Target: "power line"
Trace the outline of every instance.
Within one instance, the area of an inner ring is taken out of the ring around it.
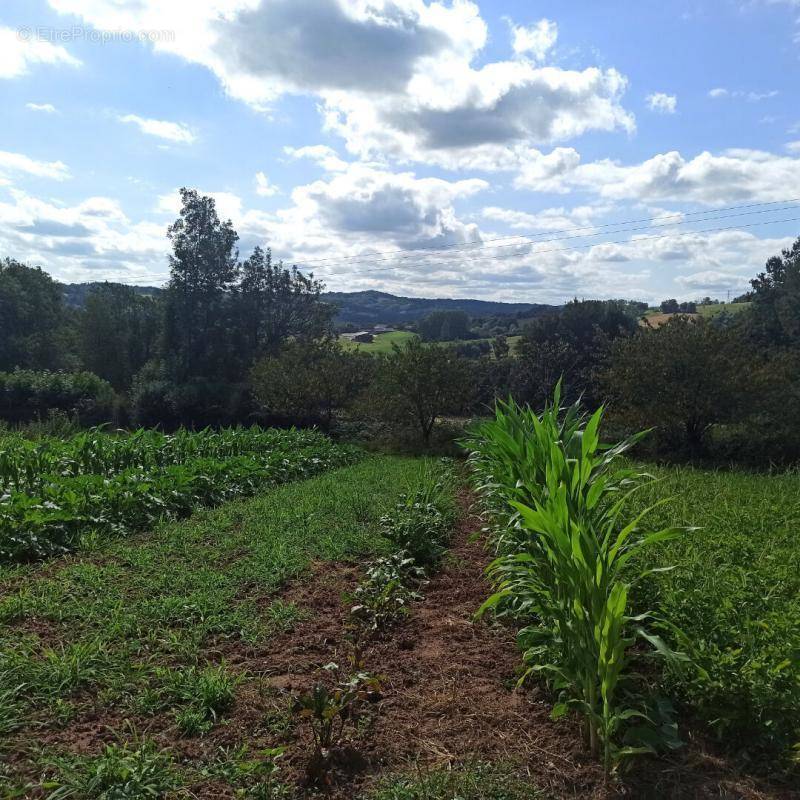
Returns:
[[[544,231],[538,233],[514,234],[484,239],[479,242],[451,243],[429,248],[400,248],[393,250],[379,251],[371,256],[361,254],[346,256],[338,256],[315,259],[298,260],[298,264],[306,266],[333,262],[337,264],[355,260],[357,263],[389,260],[393,257],[405,254],[409,257],[419,256],[428,252],[434,253],[442,251],[467,248],[478,249],[489,247],[511,247],[525,242],[512,242],[506,245],[493,245],[494,242],[520,239],[524,240],[537,239],[541,242],[547,242],[601,235],[605,229],[663,221],[677,218],[677,222],[656,226],[649,224],[642,228],[630,230],[643,230],[653,227],[664,227],[671,224],[684,224],[685,217],[707,216],[723,212],[795,203],[800,201],[800,197],[777,201],[766,201],[691,212],[676,212],[671,214],[574,228]],[[766,213],[770,210],[781,211],[789,209],[770,209],[759,211],[754,211],[713,218],[722,219],[753,214]],[[599,233],[586,233],[578,235],[578,231],[594,231]],[[699,221],[713,221],[710,219],[703,220],[686,220],[686,222]],[[568,236],[552,236],[555,234],[571,234]],[[629,229],[611,232],[628,232]],[[549,235],[548,239],[538,238]]]
[[[569,247],[555,248],[534,251],[531,255],[537,256],[550,253],[574,251],[603,245],[628,244],[661,239],[676,238],[696,234],[711,233],[755,227],[762,225],[778,224],[790,222],[800,221],[800,217],[782,219],[766,220],[750,223],[680,232],[639,237],[633,243],[629,239],[595,242]],[[399,269],[398,265],[348,272],[328,273],[328,277],[344,275],[356,275],[374,272],[386,272]],[[501,258],[513,258],[514,255],[486,255],[484,260],[495,260]]]

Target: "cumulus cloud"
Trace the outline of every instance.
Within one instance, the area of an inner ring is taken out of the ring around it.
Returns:
[[[259,196],[268,197],[278,194],[281,191],[278,187],[271,183],[268,177],[263,171],[258,171],[255,176],[256,192]]]
[[[556,43],[558,35],[558,28],[556,22],[546,19],[542,19],[533,25],[529,26],[516,25],[511,22],[512,45],[514,52],[518,55],[527,55],[536,60],[543,61],[547,53]]]
[[[144,118],[134,114],[118,115],[118,120],[123,123],[136,125],[142,133],[172,142],[183,144],[190,144],[194,142],[196,137],[189,127],[182,123]]]
[[[60,161],[47,162],[34,159],[22,154],[0,150],[0,177],[4,173],[21,173],[36,177],[47,178],[59,181],[67,180],[71,175],[67,165]]]
[[[516,181],[519,188],[541,189],[541,181],[551,184],[551,189],[566,191],[577,188],[592,191],[605,198],[617,200],[632,199],[650,202],[669,200],[679,202],[697,202],[707,204],[723,204],[745,200],[782,201],[791,193],[786,187],[797,185],[800,180],[800,159],[752,149],[727,149],[716,155],[706,151],[688,160],[677,150],[657,155],[639,164],[627,165],[608,159],[582,164],[577,153],[572,151],[569,158],[563,158],[557,169],[541,178],[538,174],[527,175],[523,172]]]
[[[175,38],[153,44],[211,69],[231,95],[262,109],[285,92],[310,93],[319,98],[326,129],[344,137],[348,150],[362,158],[392,158],[405,162],[423,162],[451,168],[496,168],[492,165],[516,160],[516,148],[567,140],[593,130],[634,130],[634,117],[621,106],[628,80],[614,69],[567,70],[552,66],[537,66],[535,59],[546,54],[557,29],[546,19],[531,28],[517,29],[518,54],[532,57],[474,65],[487,39],[487,27],[476,4],[463,0],[449,4],[416,0],[201,0],[186,14],[155,0],[49,0],[58,11],[78,14],[94,26],[117,30],[171,27]]]
[[[57,109],[53,105],[48,103],[40,104],[30,102],[26,104],[26,108],[30,110],[39,112],[48,113],[56,113]]]
[[[0,249],[30,264],[41,264],[59,279],[75,281],[105,279],[127,282],[158,282],[165,277],[167,243],[163,226],[144,221],[134,222],[125,215],[117,200],[106,197],[90,197],[76,204],[58,204],[38,198],[20,190],[10,189],[8,198],[0,201]]]
[[[646,99],[647,105],[650,110],[658,113],[667,114],[674,114],[677,109],[677,98],[676,96],[658,92],[648,95]]]
[[[81,64],[79,60],[70,54],[62,47],[56,46],[49,42],[36,39],[29,29],[14,30],[7,27],[0,27],[0,79],[17,78],[29,72],[32,65],[38,64],[61,65],[75,67]]]
[[[533,213],[493,206],[482,208],[481,215],[486,219],[503,223],[512,229],[549,231],[566,230],[577,228],[583,228],[592,225],[592,221],[608,211],[608,207],[590,206],[583,205],[568,209],[564,207],[549,208]]]

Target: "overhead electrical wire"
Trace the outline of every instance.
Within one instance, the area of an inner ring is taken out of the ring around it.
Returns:
[[[769,220],[762,220],[757,222],[710,228],[639,237],[632,242],[628,239],[594,242],[567,247],[537,250],[529,254],[536,256],[552,253],[573,251],[605,245],[621,245],[661,239],[674,238],[697,234],[712,233],[756,227],[762,225],[777,224],[800,221],[800,217]],[[402,268],[395,266],[378,267],[369,269],[343,272],[324,273],[321,277],[346,276],[365,274],[375,272],[388,272]],[[513,258],[513,255],[500,254],[483,256],[484,260],[495,260],[501,258]],[[430,266],[438,266],[444,268],[447,266],[430,262]],[[362,263],[367,263],[370,259],[364,259]]]
[[[379,251],[371,255],[359,254],[312,259],[297,260],[297,264],[306,267],[312,267],[317,264],[332,263],[337,265],[349,262],[361,263],[394,260],[405,258],[419,258],[424,255],[463,249],[475,250],[505,247],[514,247],[530,243],[545,243],[575,239],[634,232],[677,225],[713,221],[751,215],[790,210],[792,203],[800,202],[800,198],[790,198],[785,200],[759,202],[691,212],[677,212],[665,215],[595,225],[525,234],[513,234],[470,242],[449,243],[435,247],[421,248],[407,248]],[[728,211],[742,212],[711,217]],[[676,220],[660,225],[651,224],[666,220]],[[789,207],[779,209],[771,208],[777,205],[784,205]],[[501,244],[494,243],[509,240],[522,240]],[[649,223],[638,228],[624,227]],[[596,231],[596,233],[577,233],[581,231]],[[743,211],[752,208],[761,209],[756,211]],[[694,219],[702,214],[706,219]],[[557,234],[569,234],[564,237]]]

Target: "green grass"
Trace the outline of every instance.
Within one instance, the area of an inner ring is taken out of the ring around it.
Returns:
[[[373,342],[367,343],[360,343],[340,338],[340,341],[345,348],[351,350],[357,350],[371,354],[387,354],[392,352],[392,345],[395,344],[402,346],[405,342],[417,337],[417,334],[407,331],[393,331],[375,335]]]
[[[392,345],[397,344],[401,346],[406,342],[417,337],[416,333],[405,331],[396,331],[388,333],[377,334],[372,343],[359,343],[340,338],[340,341],[345,349],[354,350],[372,354],[388,354],[392,352]],[[515,356],[519,342],[524,338],[520,335],[507,336],[510,354]],[[454,340],[441,343],[447,345],[454,345],[462,343],[470,343],[491,342],[493,338],[481,338],[483,339]]]
[[[221,638],[256,643],[290,627],[303,616],[303,609],[277,598],[265,603],[287,580],[303,572],[313,560],[357,560],[369,554],[389,552],[390,544],[380,536],[380,520],[417,481],[423,462],[414,459],[376,456],[304,481],[284,485],[261,495],[203,511],[180,523],[163,523],[149,535],[100,541],[96,550],[37,565],[0,566],[0,731],[0,752],[15,736],[31,745],[32,772],[38,772],[37,731],[66,725],[95,709],[111,708],[122,716],[170,714],[183,735],[199,735],[222,720],[236,699],[237,687],[247,677],[214,655]],[[64,767],[73,786],[90,779],[97,763],[84,760]],[[105,754],[116,764],[134,756],[126,750]],[[125,731],[117,731],[124,746]]]
[[[674,498],[648,517],[648,526],[695,525],[701,528],[659,548],[647,558],[647,566],[676,565],[675,571],[654,575],[636,591],[641,607],[658,609],[686,633],[694,645],[694,659],[708,674],[704,676],[690,671],[668,675],[667,688],[683,700],[713,728],[728,746],[745,749],[750,758],[782,761],[800,740],[800,472],[771,475],[677,467],[652,470],[662,480],[644,490],[635,503],[643,507],[665,497]]]
[[[748,302],[742,302],[738,303],[721,303],[709,305],[697,305],[697,313],[704,318],[711,318],[723,312],[734,315],[745,311],[751,304]]]
[[[384,781],[373,791],[360,800],[544,800],[545,795],[534,788],[530,782],[499,766],[479,764],[452,770],[439,769],[427,770],[422,768],[418,772],[395,776]]]

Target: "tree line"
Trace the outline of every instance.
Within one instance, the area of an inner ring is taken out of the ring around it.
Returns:
[[[154,297],[114,284],[97,285],[79,310],[65,305],[62,288],[42,270],[7,259],[0,263],[0,416],[20,422],[58,407],[92,423],[105,417],[115,422],[170,427],[243,423],[316,425],[367,440],[391,435],[429,445],[444,437],[467,417],[487,414],[497,398],[511,398],[538,408],[561,377],[569,400],[582,395],[588,404],[609,403],[609,424],[624,429],[645,425],[657,428],[651,441],[659,453],[758,462],[800,458],[800,435],[791,421],[800,409],[800,241],[769,260],[744,298],[750,305],[736,316],[723,312],[708,321],[667,300],[671,320],[657,328],[641,324],[642,304],[629,301],[573,301],[552,313],[513,317],[516,340],[512,350],[497,320],[473,320],[459,311],[438,311],[417,325],[421,336],[381,357],[345,349],[333,332],[334,307],[321,301],[322,284],[312,276],[273,260],[268,247],[258,247],[241,259],[234,225],[219,218],[213,199],[183,188],[180,215],[167,232],[172,247],[169,283]],[[454,346],[445,342],[453,337],[468,340]]]

